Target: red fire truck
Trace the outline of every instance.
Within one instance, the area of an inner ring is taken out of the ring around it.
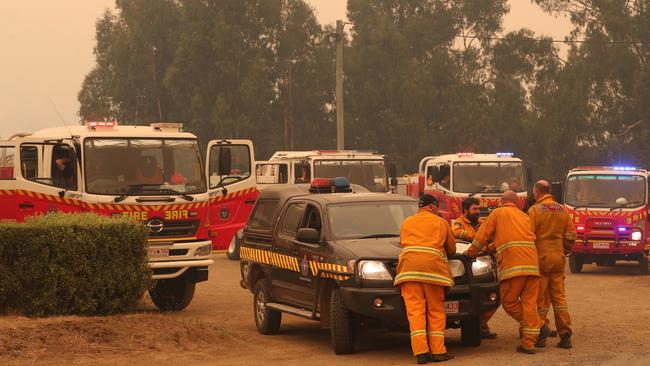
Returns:
[[[514,157],[512,153],[478,154],[468,152],[426,157],[421,160],[417,176],[407,184],[407,194],[416,198],[423,193],[434,195],[440,201],[440,215],[450,221],[462,215],[461,201],[468,197],[475,197],[481,202],[481,217],[487,216],[492,209],[498,207],[501,195],[506,190],[514,190],[519,198],[519,205],[522,209],[526,203],[527,193],[527,186],[525,170],[521,159]]]
[[[632,167],[612,167],[592,166],[575,168],[568,173],[565,184],[564,202],[575,223],[578,237],[574,245],[569,259],[570,269],[573,273],[581,272],[584,264],[595,263],[600,266],[613,266],[618,260],[639,261],[641,274],[649,274],[648,255],[650,248],[648,240],[648,171]]]
[[[26,217],[51,212],[94,212],[108,216],[126,215],[145,224],[149,231],[149,261],[156,284],[150,293],[154,303],[163,310],[182,310],[192,301],[196,282],[207,280],[213,245],[225,248],[236,231],[245,223],[257,193],[251,171],[253,164],[253,148],[250,141],[238,140],[211,141],[207,148],[206,166],[201,155],[197,138],[193,134],[182,132],[182,125],[174,123],[155,123],[148,126],[119,126],[114,122],[90,122],[83,126],[47,129],[31,134],[17,134],[0,143],[0,219],[23,221]]]

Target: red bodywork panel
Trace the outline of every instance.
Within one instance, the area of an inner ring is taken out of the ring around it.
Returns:
[[[630,254],[643,252],[648,250],[648,243],[647,218],[648,206],[645,205],[635,211],[607,210],[575,210],[571,207],[567,207],[577,230],[577,239],[572,248],[572,252],[594,254]],[[642,233],[642,240],[638,242],[631,240],[632,229],[639,229]]]
[[[221,195],[210,198],[209,219],[209,230],[208,234],[212,242],[212,250],[226,250],[237,231],[244,227],[251,213],[259,193],[259,191],[254,187],[234,192],[229,192],[225,197]]]

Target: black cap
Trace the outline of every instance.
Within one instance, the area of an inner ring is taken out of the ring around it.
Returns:
[[[428,194],[424,194],[419,197],[418,205],[420,208],[428,206],[432,204],[438,206],[439,202],[438,201],[434,196]]]

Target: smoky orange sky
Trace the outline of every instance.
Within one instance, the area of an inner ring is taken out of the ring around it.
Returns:
[[[95,22],[109,8],[113,8],[114,0],[1,0],[0,5],[0,120],[0,137],[19,131],[29,132],[43,128],[63,125],[52,104],[54,104],[67,124],[74,124],[79,120],[77,94],[84,77],[93,68],[94,60],[92,52],[95,41]],[[564,18],[555,18],[544,13],[529,0],[510,0],[511,11],[504,20],[505,31],[527,27],[539,34],[544,34],[562,40],[571,30],[570,22]],[[346,0],[307,0],[315,9],[321,23],[333,23],[337,19],[345,19]]]

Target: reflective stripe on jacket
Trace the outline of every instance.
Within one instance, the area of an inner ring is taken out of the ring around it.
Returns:
[[[475,256],[486,246],[493,236],[492,242],[496,250],[500,281],[515,277],[528,275],[539,276],[538,258],[535,243],[535,234],[531,231],[529,217],[512,203],[508,203],[493,211],[479,229],[469,251],[470,255]]]
[[[421,209],[418,213],[404,220],[401,227],[400,242],[402,249],[397,268],[397,273],[394,284],[398,285],[403,282],[413,281],[422,282],[451,287],[453,282],[447,259],[447,254],[455,253],[456,249],[455,241],[448,222],[426,209]]]

